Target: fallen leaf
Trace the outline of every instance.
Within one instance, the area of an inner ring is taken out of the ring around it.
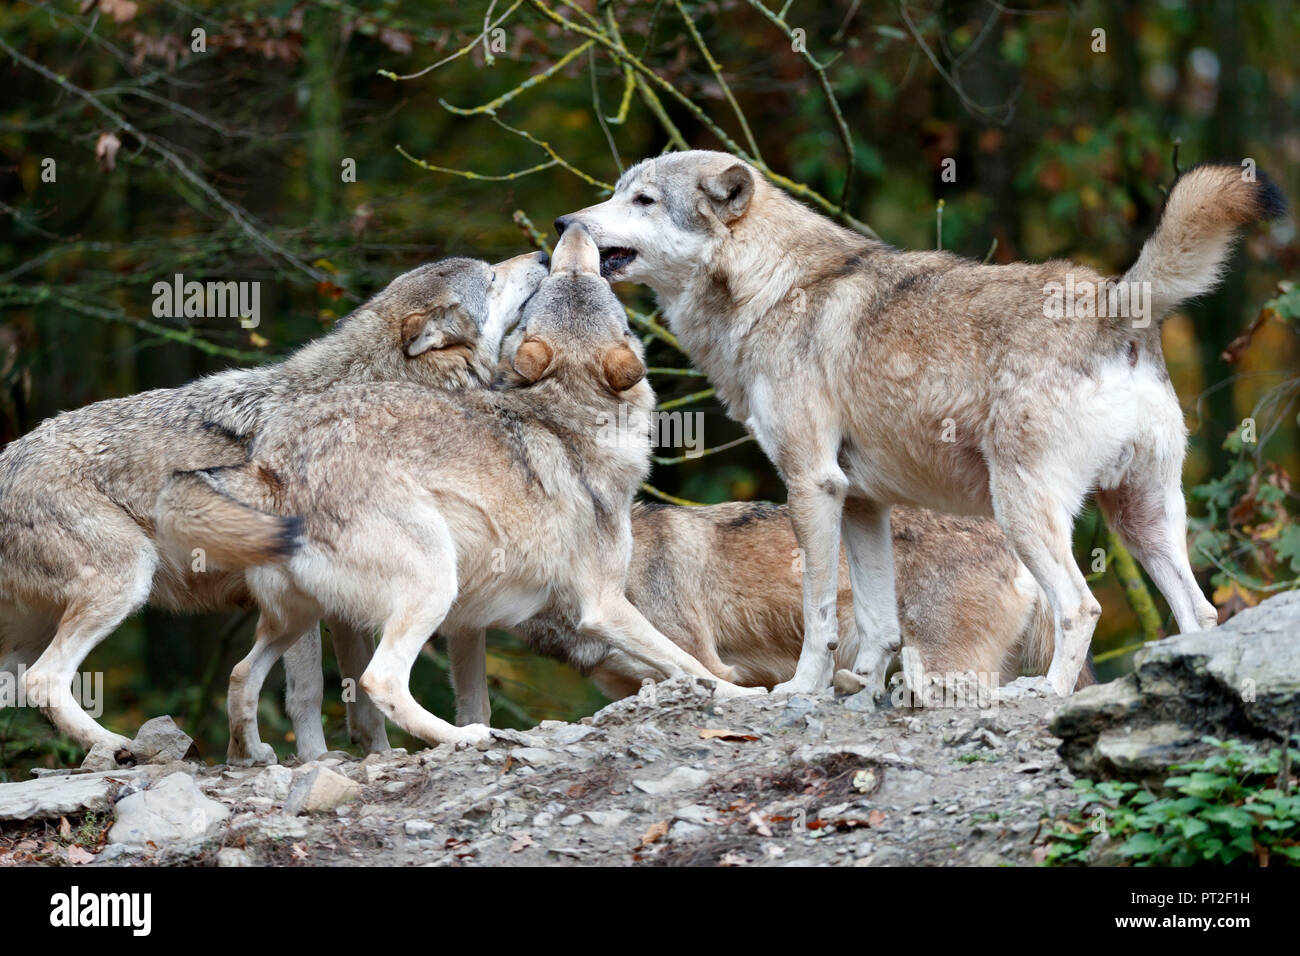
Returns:
[[[529,832],[520,832],[513,835],[514,839],[509,849],[509,853],[518,853],[530,846],[534,845],[535,842]]]
[[[81,847],[73,845],[68,851],[68,858],[70,863],[77,865],[89,863],[94,861],[95,855]]]
[[[95,156],[102,172],[111,172],[115,167],[115,158],[121,146],[121,141],[115,133],[109,132],[102,132],[97,139],[95,147]]]
[[[60,837],[67,839],[71,837],[72,833],[72,829],[70,824],[66,817],[60,816],[59,831]]]
[[[648,828],[642,838],[641,843],[642,846],[647,846],[657,842],[667,834],[670,824],[666,821],[661,821],[653,824]]]
[[[885,821],[886,816],[881,810],[872,810],[868,815],[867,822],[869,827],[878,827]]]
[[[266,348],[270,343],[269,339],[255,332],[250,332],[249,339],[251,344],[258,348]]]
[[[1033,849],[1032,853],[1032,857],[1035,863],[1042,863],[1046,858],[1049,851],[1049,846],[1040,846]]]
[[[303,860],[308,858],[310,854],[306,847],[300,843],[294,843],[291,847],[291,852],[294,859],[299,860]]]
[[[714,729],[706,728],[699,731],[700,737],[704,739],[719,739],[731,741],[755,741],[760,740],[758,736],[740,731],[720,728]]]
[[[757,832],[760,836],[767,837],[772,837],[772,831],[760,816],[755,812],[751,812],[747,819],[749,826]]]

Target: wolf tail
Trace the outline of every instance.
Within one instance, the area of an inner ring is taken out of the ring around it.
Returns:
[[[1054,617],[1046,595],[1034,584],[1037,595],[1026,621],[1019,645],[1019,664],[1021,672],[1030,675],[1047,675],[1055,647],[1055,630]],[[1077,691],[1096,683],[1095,674],[1089,657],[1080,672],[1074,690]]]
[[[302,518],[273,515],[243,503],[230,493],[238,490],[240,474],[245,468],[238,468],[175,473],[164,488],[155,511],[155,524],[159,542],[166,550],[190,552],[201,548],[206,564],[214,568],[233,570],[269,563],[288,557],[298,549]]]
[[[1286,211],[1286,201],[1281,191],[1262,172],[1247,180],[1244,166],[1199,164],[1178,177],[1170,191],[1155,232],[1144,245],[1136,262],[1123,277],[1125,284],[1150,283],[1151,293],[1151,317],[1159,321],[1180,302],[1212,291],[1221,278],[1239,228],[1255,221],[1279,218]]]

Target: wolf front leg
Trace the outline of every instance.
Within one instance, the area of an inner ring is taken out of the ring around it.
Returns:
[[[889,506],[851,496],[845,502],[842,524],[843,538],[848,557],[858,650],[853,670],[864,678],[869,688],[883,690],[886,671],[901,642],[895,586],[895,569],[892,548]]]
[[[837,598],[841,519],[848,482],[843,472],[831,461],[816,471],[790,474],[787,480],[790,515],[800,550],[798,560],[802,561],[803,583],[804,640],[793,679],[776,686],[772,693],[810,693],[826,687],[831,683],[834,653],[838,640]]]
[[[720,679],[695,658],[680,648],[660,632],[620,593],[613,593],[606,596],[584,614],[578,626],[580,630],[606,641],[616,650],[653,668],[663,678],[687,674],[715,682],[715,695],[720,698],[760,695],[766,693],[763,688],[744,688]]]

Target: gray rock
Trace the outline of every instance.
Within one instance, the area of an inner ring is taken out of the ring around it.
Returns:
[[[139,763],[168,763],[175,760],[198,759],[199,755],[193,740],[178,727],[170,716],[162,716],[150,720],[143,724],[128,749]]]
[[[679,820],[671,825],[667,836],[670,841],[683,841],[696,839],[706,834],[706,828],[695,824]]]
[[[290,815],[331,811],[344,803],[359,798],[363,788],[360,784],[324,766],[318,766],[299,775],[293,784],[285,801],[284,812]],[[399,783],[399,787],[406,786]]]
[[[683,766],[675,769],[664,777],[654,780],[633,780],[632,784],[639,790],[652,795],[656,795],[696,788],[705,785],[711,776],[708,771]]]
[[[1137,779],[1159,784],[1171,765],[1205,755],[1211,748],[1199,742],[1204,735],[1242,739],[1273,747],[1293,732],[1300,707],[1300,628],[1300,592],[1287,592],[1248,609],[1215,630],[1176,636],[1150,644],[1136,652],[1134,673],[1108,684],[1089,687],[1070,698],[1056,711],[1048,727],[1061,740],[1060,755],[1077,776]]]
[[[116,821],[109,833],[109,843],[142,846],[151,843],[160,847],[170,843],[200,840],[212,834],[231,814],[225,806],[204,796],[190,775],[183,773],[173,773],[146,790],[129,795],[118,802],[116,808]]]
[[[246,850],[233,847],[227,847],[220,850],[217,855],[217,867],[250,867],[254,866],[252,859]]]
[[[595,825],[605,827],[617,827],[632,815],[629,811],[618,809],[613,809],[602,811],[587,811],[582,814],[589,822]]]
[[[254,793],[261,797],[282,803],[288,796],[293,782],[293,773],[289,768],[278,765],[273,765],[266,768],[253,780],[252,785]]]
[[[55,818],[87,811],[109,810],[128,785],[143,783],[147,778],[144,770],[132,768],[106,772],[42,777],[36,780],[0,784],[0,821]]]
[[[710,825],[717,816],[717,812],[701,804],[690,804],[678,808],[674,813],[674,819],[700,826]]]
[[[421,839],[432,839],[436,830],[435,824],[431,822],[422,820],[407,820],[404,825],[404,832],[409,836]]]

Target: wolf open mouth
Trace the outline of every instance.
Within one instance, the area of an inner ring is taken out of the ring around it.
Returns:
[[[601,270],[602,276],[607,278],[629,265],[635,258],[637,254],[635,250],[624,247],[611,247],[600,250]]]

